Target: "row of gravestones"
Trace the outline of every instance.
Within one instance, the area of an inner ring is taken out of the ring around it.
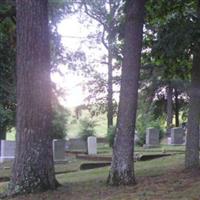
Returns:
[[[60,160],[64,160],[65,158],[65,152],[66,150],[71,151],[75,151],[88,152],[89,155],[93,155],[97,154],[97,141],[96,137],[91,136],[93,137],[88,137],[88,138],[87,142],[79,138],[80,139],[71,139],[67,141],[65,140],[53,140],[53,149],[54,159],[55,161]],[[0,143],[0,162],[3,162],[7,160],[10,160],[14,159],[15,151],[15,141],[11,141],[1,140]],[[159,130],[154,128],[148,128],[146,132],[146,142],[145,147],[159,146]],[[182,128],[172,128],[171,131],[171,136],[168,140],[168,144],[177,145],[183,144],[184,142],[184,129]]]
[[[180,145],[184,144],[184,137],[185,133],[183,128],[177,127],[176,128],[172,128],[171,131],[171,137],[168,138],[168,144],[173,145]],[[155,128],[148,128],[146,131],[146,144],[143,146],[148,147],[158,146],[160,144],[159,139],[159,130]]]
[[[92,137],[88,137],[87,141],[85,141],[81,139],[71,139],[67,141],[68,140],[53,140],[53,144],[52,142],[53,148],[53,153],[54,161],[64,161],[65,159],[65,154],[66,150],[71,151],[77,150],[80,151],[84,152],[88,152],[89,155],[96,155],[97,153],[97,141],[96,137],[90,136]],[[0,163],[10,160],[12,160],[14,159],[16,143],[13,141],[1,140],[0,143]]]

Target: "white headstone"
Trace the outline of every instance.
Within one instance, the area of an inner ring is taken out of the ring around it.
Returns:
[[[15,158],[15,153],[16,143],[15,141],[1,140],[0,143],[0,162],[2,162],[12,160]]]
[[[53,155],[54,161],[65,161],[65,150],[66,140],[60,139],[54,139],[53,142]]]
[[[168,137],[167,140],[167,144],[169,144],[170,146],[171,142],[171,137]]]
[[[87,138],[88,152],[89,155],[96,155],[97,153],[97,141],[96,137],[92,136],[91,136]]]

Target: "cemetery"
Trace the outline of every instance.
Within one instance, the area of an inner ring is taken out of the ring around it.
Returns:
[[[137,0],[25,0],[0,0],[0,199],[29,200],[200,200],[200,39],[200,0],[169,1]]]
[[[182,195],[174,191],[173,187],[182,188],[185,184],[187,174],[179,172],[178,177],[179,175],[181,186],[176,186],[176,182],[170,185],[174,178],[173,172],[175,174],[177,169],[182,169],[183,155],[185,151],[185,145],[183,139],[184,135],[184,131],[180,130],[182,128],[175,128],[171,130],[171,137],[175,138],[171,144],[167,144],[167,140],[160,141],[159,136],[159,131],[151,127],[146,130],[146,141],[144,147],[136,146],[134,159],[136,164],[136,173],[141,180],[139,184],[146,188],[143,191],[139,188],[133,191],[129,188],[119,190],[119,193],[115,194],[114,190],[105,188],[101,183],[105,181],[105,177],[111,163],[112,155],[112,150],[106,141],[98,143],[100,140],[93,136],[88,138],[87,141],[80,139],[82,138],[64,140],[58,139],[53,140],[52,142],[56,176],[60,183],[64,184],[67,179],[68,184],[72,184],[70,187],[72,191],[81,190],[81,185],[86,184],[84,191],[86,190],[89,196],[80,198],[84,200],[99,198],[98,193],[99,190],[104,191],[102,195],[105,198],[115,199],[120,194],[122,198],[126,197],[127,192],[137,198],[139,198],[144,195],[144,200],[146,195],[151,199],[156,198],[157,192],[150,192],[159,180],[161,188],[167,185],[171,189],[170,198],[176,198],[177,195]],[[4,146],[1,145],[1,155],[2,157],[0,167],[0,190],[4,190],[3,189],[9,180],[14,155],[14,141],[0,141]],[[146,173],[151,184],[149,188],[147,188],[147,183],[144,177]],[[39,198],[43,199],[43,195],[48,195],[48,193],[35,195],[35,199]],[[165,188],[159,194],[164,198],[166,194]],[[58,191],[51,193],[52,197],[58,195]],[[200,179],[195,179],[194,183],[200,183]],[[172,177],[167,179],[166,173]],[[78,198],[73,195],[70,199]],[[64,196],[60,195],[60,199],[64,199]],[[26,199],[26,196],[22,197],[19,199]],[[9,159],[3,158],[8,155]],[[159,174],[160,179],[156,178]],[[191,189],[195,190],[194,185]],[[94,180],[97,185],[94,185]]]
[[[103,184],[109,169],[110,162],[106,159],[103,161],[98,161],[83,159],[73,156],[71,158],[63,157],[63,141],[56,140],[52,143],[57,143],[54,147],[54,152],[56,176],[60,183],[63,184],[57,191],[49,193],[38,194],[34,195],[33,199],[37,199],[48,198],[48,195],[51,195],[51,198],[58,198],[64,200],[66,195],[68,195],[69,199],[78,199],[78,193],[83,192],[88,194],[79,199],[86,200],[104,198],[112,199],[123,198],[128,198],[129,195],[136,198],[144,199],[148,196],[149,199],[156,199],[159,192],[159,197],[163,199],[169,197],[169,199],[184,198],[181,193],[182,188],[186,187],[187,181],[191,181],[187,176],[192,176],[194,180],[193,184],[187,189],[190,191],[194,191],[194,194],[198,188],[198,184],[200,184],[200,179],[195,178],[192,174],[177,172],[178,170],[182,171],[182,166],[184,150],[184,145],[175,145],[161,144],[151,148],[136,147],[135,154],[142,156],[147,155],[154,156],[165,153],[166,157],[159,157],[150,160],[142,161],[136,161],[136,171],[139,182],[135,190],[131,187],[125,188],[119,188],[117,194],[115,190],[116,189],[108,188]],[[3,189],[9,180],[10,172],[11,168],[10,161],[6,161],[0,164],[0,190],[4,190]],[[111,156],[112,151],[107,144],[97,144],[97,155],[102,156]],[[152,192],[158,183],[160,188],[163,188],[159,191]],[[30,197],[27,196],[20,196],[13,199],[20,199],[24,200]],[[69,194],[64,185],[66,181],[71,191]],[[194,197],[189,193],[185,193],[188,199]],[[179,178],[179,183],[175,182],[175,173]],[[66,149],[66,152],[70,152],[65,140]],[[63,162],[56,162],[62,158]],[[89,157],[93,157],[96,155],[88,155]],[[87,155],[84,151],[83,150],[83,155]],[[99,192],[101,192],[101,197],[99,196]],[[144,176],[148,176],[145,180]],[[82,190],[83,184],[84,186],[84,190]],[[62,193],[58,192],[62,190]]]

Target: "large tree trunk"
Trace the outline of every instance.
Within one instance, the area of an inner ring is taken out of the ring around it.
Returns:
[[[198,53],[194,55],[193,61],[192,72],[192,80],[190,94],[189,112],[188,119],[188,123],[187,138],[186,145],[185,164],[186,168],[195,168],[199,167],[199,128],[200,106],[200,51],[198,51]]]
[[[108,87],[107,104],[108,108],[107,115],[107,127],[113,126],[113,77],[112,73],[113,69],[112,60],[112,53],[111,44],[109,44],[108,49]]]
[[[188,169],[194,169],[199,167],[199,129],[200,109],[200,59],[200,50],[199,46],[197,47],[196,47],[193,59],[191,82],[190,97],[189,107],[188,122],[187,138],[186,142],[185,163],[185,167]],[[197,0],[197,8],[198,24],[200,21],[200,0]]]
[[[124,40],[125,42],[123,55],[122,74],[121,84],[120,99],[118,115],[116,133],[113,149],[113,155],[112,159],[111,168],[108,179],[108,183],[112,185],[129,185],[135,183],[134,166],[133,157],[135,124],[137,107],[138,85],[142,42],[144,10],[145,0],[127,0],[126,2],[125,15],[126,13],[125,26],[125,36]]]
[[[171,83],[169,83],[167,89],[167,136],[170,136],[172,123],[173,117],[173,99],[172,101],[173,93],[173,89],[171,85]]]
[[[17,122],[16,153],[9,188],[10,194],[36,192],[56,188],[57,184],[55,177],[52,150],[52,143],[50,131],[51,129],[51,116],[52,112],[51,107],[51,94],[50,71],[50,59],[49,36],[47,0],[27,0],[29,1],[16,0],[17,10]]]
[[[178,94],[178,90],[175,88],[174,94],[175,98],[175,126],[178,127],[179,127],[179,123],[180,125],[179,120],[179,105]]]

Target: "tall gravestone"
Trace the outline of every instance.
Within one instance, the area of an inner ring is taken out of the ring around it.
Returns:
[[[158,146],[159,144],[159,130],[155,128],[148,128],[146,131],[146,142],[145,147]]]
[[[53,155],[54,161],[65,161],[65,149],[66,141],[62,139],[54,139],[53,142]]]
[[[172,128],[171,131],[171,144],[174,145],[180,145],[184,143],[184,129],[180,127],[175,127],[177,128]]]
[[[12,160],[15,158],[15,153],[16,143],[15,141],[1,140],[0,141],[0,162],[2,162]]]
[[[96,155],[97,153],[97,141],[96,137],[92,136],[91,136],[87,138],[88,151],[88,155]]]

